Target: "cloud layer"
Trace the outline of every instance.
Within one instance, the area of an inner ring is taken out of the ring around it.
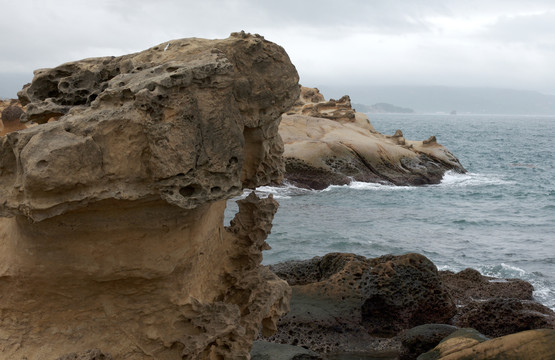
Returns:
[[[6,92],[14,86],[7,80],[19,74],[30,78],[32,70],[92,56],[120,55],[141,50],[174,38],[191,37],[221,38],[240,30],[260,34],[285,47],[306,85],[432,85],[506,87],[555,93],[555,32],[555,2],[535,0],[525,2],[512,0],[468,1],[443,0],[411,1],[389,0],[299,1],[285,0],[278,2],[247,0],[214,1],[145,0],[125,1],[97,0],[93,2],[58,0],[41,1],[35,0],[2,1],[3,14],[0,29],[4,35],[0,60],[0,96],[15,96]]]

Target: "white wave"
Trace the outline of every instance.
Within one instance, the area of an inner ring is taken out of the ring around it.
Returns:
[[[336,189],[346,188],[356,190],[368,190],[391,191],[408,190],[415,189],[415,186],[400,186],[384,184],[366,182],[352,181],[346,185],[331,185],[327,188],[321,191],[330,191]]]
[[[487,266],[481,267],[479,270],[485,275],[500,278],[522,278],[527,274],[525,270],[515,266],[510,265],[503,263],[499,264],[501,265]]]
[[[450,187],[461,187],[472,186],[495,185],[502,185],[513,184],[514,182],[507,181],[493,175],[489,175],[474,173],[467,173],[463,174],[455,172],[450,170],[445,173],[440,183],[440,184],[433,186]]]
[[[268,197],[271,193],[275,199],[289,199],[294,196],[312,193],[317,192],[314,190],[302,188],[297,187],[288,183],[284,183],[283,185],[275,186],[261,186],[256,188],[255,192],[259,197],[264,198]],[[244,189],[243,194],[233,199],[234,200],[241,199],[246,197],[254,190],[250,189]]]

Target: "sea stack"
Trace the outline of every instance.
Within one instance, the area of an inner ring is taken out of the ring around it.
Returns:
[[[273,333],[277,319],[288,310],[290,287],[260,263],[277,204],[271,197],[262,201],[253,194],[240,202],[240,210],[230,227],[224,227],[226,200],[241,193],[243,189],[281,181],[283,176],[282,143],[278,133],[279,117],[299,98],[298,74],[283,49],[257,35],[235,33],[225,40],[185,39],[170,41],[141,52],[120,57],[92,58],[36,71],[33,81],[17,94],[26,111],[22,119],[40,124],[1,137],[0,190],[0,294],[0,351],[5,359],[101,358],[128,359],[248,359],[250,348],[260,329],[266,335]]]

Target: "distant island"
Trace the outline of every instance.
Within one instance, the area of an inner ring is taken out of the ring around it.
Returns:
[[[413,109],[401,107],[387,103],[377,103],[371,106],[360,104],[352,104],[353,108],[360,112],[369,113],[401,113],[405,114],[412,113],[416,113]]]
[[[459,114],[493,114],[516,115],[546,115],[551,116],[555,115],[555,94],[545,94],[535,91],[478,87],[415,86],[378,86],[358,85],[354,84],[348,88],[327,86],[319,84],[317,88],[333,97],[337,97],[349,92],[353,103],[357,110],[363,112],[372,112],[360,104],[375,104],[379,103],[400,104],[421,114],[434,114],[438,113],[449,114],[454,110]]]

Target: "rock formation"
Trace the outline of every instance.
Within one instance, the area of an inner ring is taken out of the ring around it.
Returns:
[[[532,288],[529,283],[516,279],[496,279],[480,275],[476,270],[467,269],[455,274],[447,271],[438,272],[433,263],[420,254],[410,254],[399,256],[388,255],[373,259],[353,254],[332,253],[324,256],[302,261],[290,261],[270,266],[275,273],[290,284],[293,290],[290,312],[279,321],[277,333],[265,340],[304,347],[331,358],[358,358],[390,358],[413,359],[435,347],[443,339],[461,327],[478,328],[470,333],[480,335],[472,341],[471,346],[490,338],[530,329],[555,328],[555,312],[532,300]]]
[[[260,201],[254,194],[239,202],[239,212],[229,227],[224,228],[223,217],[227,199],[241,193],[243,188],[281,181],[283,175],[282,144],[278,132],[279,116],[292,105],[299,95],[298,76],[284,49],[256,35],[237,33],[224,40],[185,39],[170,41],[139,53],[118,57],[93,58],[35,71],[34,81],[17,94],[27,109],[22,119],[40,124],[0,138],[0,225],[0,351],[5,359],[83,358],[91,354],[117,359],[248,359],[250,346],[261,330],[265,336],[275,331],[275,322],[288,309],[289,285],[259,264],[277,204],[271,197]]]
[[[466,269],[458,273],[442,272],[441,276],[444,284],[458,305],[458,314],[452,320],[453,324],[462,327],[472,327],[489,337],[498,337],[527,330],[546,328],[555,328],[555,312],[533,299],[533,286],[527,282],[519,279],[497,279],[481,275],[478,271],[471,269]]]
[[[290,313],[281,319],[276,335],[270,337],[271,341],[305,346],[319,352],[356,351],[370,351],[398,347],[398,340],[389,339],[404,330],[422,324],[447,322],[456,312],[455,305],[443,286],[436,268],[427,258],[418,254],[409,254],[401,256],[393,256],[389,255],[374,259],[370,259],[352,254],[331,253],[321,258],[317,257],[307,261],[292,261],[270,266],[273,271],[292,286],[293,294]]]
[[[365,115],[352,109],[349,97],[345,96],[338,100],[326,101],[317,89],[303,87],[299,99],[293,108],[284,115],[279,130],[285,144],[286,179],[294,185],[316,189],[322,189],[332,184],[347,184],[353,179],[359,181],[387,183],[398,185],[413,185],[439,183],[445,172],[451,169],[460,172],[465,172],[458,159],[445,148],[437,143],[434,136],[424,141],[410,141],[405,139],[400,129],[392,136],[386,136],[379,133],[374,129]]]
[[[20,121],[20,117],[24,114],[23,110],[16,101],[7,102],[6,100],[0,107],[0,118],[2,125],[0,136],[3,136],[8,133],[15,131],[22,130],[28,127]]]

